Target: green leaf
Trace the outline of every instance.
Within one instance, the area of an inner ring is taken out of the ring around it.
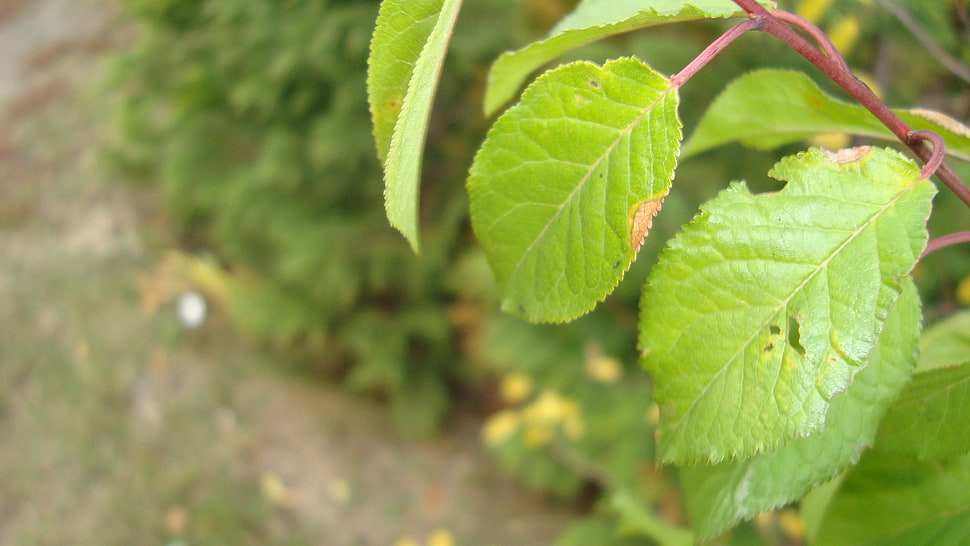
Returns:
[[[835,397],[827,414],[825,429],[818,434],[796,439],[777,449],[742,460],[707,466],[681,468],[680,475],[684,486],[685,500],[692,527],[703,538],[714,536],[731,527],[738,521],[786,504],[803,496],[817,485],[836,476],[848,466],[857,462],[863,448],[872,444],[882,416],[910,378],[916,357],[916,347],[920,324],[920,298],[913,281],[907,278],[901,295],[886,321],[885,327],[866,367],[859,373],[846,392]]]
[[[645,504],[627,490],[619,489],[612,494],[610,505],[619,517],[624,534],[647,537],[651,538],[658,544],[663,544],[669,546],[689,546],[695,543],[694,533],[687,529],[675,526],[665,521],[656,515],[650,506]]]
[[[967,544],[970,539],[970,458],[964,457],[948,461],[919,461],[891,453],[874,450],[867,453],[859,464],[850,471],[842,482],[839,490],[830,502],[817,537],[817,543],[834,546],[892,544],[909,546],[954,544]]]
[[[928,328],[920,340],[920,354],[917,367],[917,371],[925,371],[944,366],[955,365],[965,361],[970,353],[970,311],[964,311],[954,314]]]
[[[712,18],[725,18],[742,13],[731,0],[655,0],[648,2],[641,0],[583,0],[575,9],[554,27],[546,38],[516,51],[504,53],[494,64],[490,72],[484,101],[486,114],[491,115],[513,98],[530,73],[564,53],[579,46],[617,34],[633,30],[662,24]],[[766,5],[772,5],[767,1],[761,1]]]
[[[613,290],[631,264],[670,186],[680,145],[681,124],[677,116],[678,94],[669,81],[637,59],[625,58],[608,62],[602,67],[584,61],[566,65],[542,75],[525,92],[521,101],[497,120],[475,159],[468,184],[473,225],[498,281],[503,309],[531,321],[567,321],[588,311]]]
[[[371,44],[367,85],[378,155],[383,162],[385,175],[385,207],[390,224],[402,232],[415,251],[419,250],[418,227],[418,195],[422,157],[431,109],[446,51],[462,0],[383,0]]]
[[[920,458],[940,458],[970,453],[970,436],[967,432],[967,424],[970,420],[970,361],[956,366],[938,368],[917,374],[888,414],[880,427],[878,443],[881,449],[907,454]]]
[[[862,106],[837,100],[824,93],[811,78],[801,72],[784,70],[767,69],[750,72],[731,83],[709,108],[684,146],[685,158],[729,142],[738,141],[748,146],[760,149],[770,149],[825,133],[843,133],[870,138],[878,138],[895,141],[896,137],[871,113]],[[931,130],[941,135],[945,141],[948,154],[964,160],[970,160],[970,129],[945,115],[927,110],[906,110],[898,109],[893,111],[915,130]]]
[[[918,182],[919,172],[915,165],[896,151],[863,147],[836,157],[817,149],[781,160],[770,174],[789,183],[778,193],[752,195],[743,184],[736,183],[702,207],[702,211],[665,249],[644,288],[641,301],[640,344],[646,369],[654,376],[662,420],[659,435],[664,460],[679,463],[710,462],[747,457],[821,430],[834,395],[846,390],[855,374],[865,365],[900,290],[900,279],[910,272],[927,241],[926,224],[935,190],[931,182]]]

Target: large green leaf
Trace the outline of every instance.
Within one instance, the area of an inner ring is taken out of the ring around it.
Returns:
[[[561,20],[550,32],[547,37],[516,51],[504,53],[494,64],[490,72],[484,101],[486,114],[492,114],[513,98],[530,73],[564,53],[579,46],[610,36],[636,29],[668,23],[711,18],[723,18],[741,13],[736,4],[729,0],[583,0],[574,11]],[[767,1],[762,1],[766,5],[772,5]]]
[[[416,252],[419,248],[418,227],[418,199],[421,165],[429,118],[440,72],[462,0],[383,0],[371,44],[367,84],[378,155],[383,162],[385,175],[385,206],[389,222],[402,232]]]
[[[964,457],[947,461],[919,461],[895,454],[874,450],[866,453],[859,464],[849,471],[829,504],[818,533],[816,543],[833,546],[850,545],[885,545],[928,546],[970,544],[970,458]]]
[[[474,162],[468,186],[473,226],[496,276],[502,298],[503,309],[531,321],[565,321],[588,311],[613,290],[631,264],[652,220],[669,189],[679,149],[681,123],[677,117],[678,95],[666,79],[635,58],[625,58],[608,62],[602,67],[586,62],[573,63],[544,74],[525,91],[521,101],[496,121]]]
[[[879,430],[879,445],[881,449],[909,454],[921,458],[938,458],[970,453],[970,436],[967,432],[967,425],[970,420],[970,361],[954,366],[938,368],[917,374],[886,417]]]
[[[965,361],[970,355],[970,310],[954,314],[928,328],[920,340],[920,354],[917,366],[917,371],[925,371],[944,366],[955,365]]]
[[[654,377],[662,418],[659,437],[664,461],[702,463],[747,457],[821,430],[834,395],[846,390],[855,374],[865,365],[900,290],[900,279],[910,272],[927,241],[926,223],[935,189],[928,181],[918,182],[919,169],[902,155],[892,150],[860,148],[835,154],[816,149],[779,161],[770,175],[789,182],[779,193],[752,195],[743,184],[736,183],[702,207],[702,211],[665,249],[645,286],[641,301],[640,344],[645,366]]]
[[[800,72],[784,70],[767,69],[750,72],[731,83],[709,108],[684,146],[684,157],[697,154],[717,146],[734,141],[759,149],[769,149],[824,133],[844,133],[871,138],[878,138],[895,141],[896,137],[871,113],[862,106],[837,100],[824,93],[811,78]],[[949,154],[964,160],[970,160],[970,129],[945,115],[927,110],[908,110],[896,109],[895,113],[914,129],[935,131],[943,137]]]
[[[887,319],[878,344],[867,365],[857,376],[846,392],[836,396],[826,416],[826,427],[821,433],[797,439],[777,449],[739,461],[725,462],[714,465],[682,468],[680,472],[692,527],[702,538],[716,535],[743,519],[788,503],[803,496],[820,483],[831,479],[858,460],[864,447],[872,444],[880,419],[910,377],[915,363],[917,341],[920,323],[920,301],[918,292],[911,280],[907,279],[900,297]]]

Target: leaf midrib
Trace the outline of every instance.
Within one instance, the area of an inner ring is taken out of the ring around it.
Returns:
[[[916,187],[921,181],[917,179],[899,193],[885,205],[876,211],[854,231],[796,287],[778,305],[774,307],[766,320],[762,322],[731,356],[697,395],[677,423],[673,431],[671,442],[682,435],[684,428],[682,424],[687,421],[700,402],[711,388],[730,367],[742,353],[767,326],[776,315],[789,304],[792,299],[813,279],[822,271],[826,269],[831,261],[849,244],[853,241],[867,228],[874,224],[875,220],[891,208],[901,199]],[[670,346],[677,344],[676,339]],[[688,328],[684,327],[681,332]]]
[[[508,279],[515,277],[520,267],[524,264],[536,245],[540,242],[568,204],[573,200],[575,196],[585,185],[589,181],[597,167],[610,156],[615,147],[641,123],[646,116],[656,108],[658,104],[665,100],[674,88],[670,87],[667,78],[662,78],[663,82],[668,83],[668,87],[660,93],[656,99],[642,109],[641,113],[637,116],[625,127],[620,129],[618,136],[608,148],[588,167],[587,171],[567,197],[557,206],[556,210],[532,242],[524,251],[521,258],[509,274]],[[609,185],[610,176],[608,173],[605,184]]]

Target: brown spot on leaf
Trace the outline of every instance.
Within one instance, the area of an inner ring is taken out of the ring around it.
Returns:
[[[656,199],[645,201],[640,203],[633,218],[630,235],[631,245],[637,253],[641,247],[643,242],[652,226],[653,219],[662,207],[664,196]]]

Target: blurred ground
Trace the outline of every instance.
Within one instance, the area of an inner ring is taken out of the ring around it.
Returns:
[[[407,536],[424,545],[434,530],[446,529],[458,545],[546,545],[571,518],[568,508],[549,506],[503,477],[480,447],[474,417],[458,417],[441,440],[413,441],[396,438],[384,425],[378,407],[287,371],[290,367],[237,338],[216,314],[200,330],[186,331],[176,321],[170,299],[179,283],[166,265],[165,249],[171,246],[153,188],[133,188],[105,178],[97,166],[96,152],[108,106],[98,86],[104,75],[104,53],[125,43],[109,0],[0,0],[0,167],[0,545],[51,544],[261,544],[387,545]]]

